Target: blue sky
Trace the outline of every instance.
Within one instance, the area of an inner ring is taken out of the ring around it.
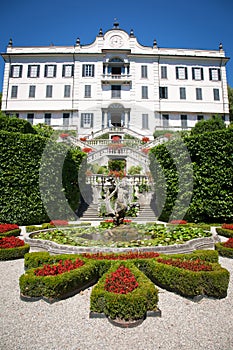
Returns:
[[[232,58],[227,65],[227,74],[229,86],[233,87],[233,0],[227,0],[154,0],[134,1],[130,0],[104,1],[91,0],[87,1],[71,0],[15,0],[5,1],[1,4],[0,27],[0,52],[5,52],[10,37],[14,46],[46,46],[51,44],[58,45],[73,45],[79,36],[82,44],[87,44],[93,41],[98,33],[100,26],[105,31],[113,27],[114,18],[118,19],[121,28],[129,32],[131,28],[141,44],[152,46],[155,37],[159,47],[191,48],[200,49],[218,49],[221,41],[227,56]],[[0,91],[2,91],[2,85],[4,61],[0,57]]]

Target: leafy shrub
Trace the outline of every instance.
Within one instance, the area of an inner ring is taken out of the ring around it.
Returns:
[[[213,271],[202,271],[196,272],[185,269],[167,265],[168,264],[162,264],[155,261],[147,260],[143,261],[138,261],[137,266],[157,285],[168,290],[175,292],[183,296],[190,297],[194,297],[198,295],[206,295],[211,297],[220,298],[224,298],[227,294],[227,290],[229,282],[229,272],[218,264],[213,262],[212,267]]]
[[[4,237],[0,238],[0,260],[8,260],[20,258],[23,258],[25,254],[29,252],[30,247],[29,245],[24,243],[24,241],[16,237],[12,236],[8,237]]]
[[[33,127],[28,121],[21,119],[20,119],[14,116],[7,116],[3,114],[0,111],[0,130],[4,131],[13,132],[19,132],[25,134],[36,134],[36,129],[35,131]]]
[[[35,297],[39,298],[42,297],[51,302],[62,299],[75,294],[84,288],[96,282],[98,274],[94,263],[90,261],[77,269],[76,269],[53,276],[35,276],[35,269],[26,270],[25,274],[21,275],[19,280],[21,296],[23,298],[31,297]],[[74,255],[72,258],[74,259]]]
[[[197,123],[196,124],[191,130],[191,135],[204,134],[202,133],[208,132],[219,131],[217,130],[225,129],[226,127],[226,125],[223,120],[220,116],[213,116],[213,117],[207,120],[202,120]]]
[[[224,246],[224,243],[216,243],[215,246],[215,248],[221,256],[229,258],[233,258],[233,249],[232,247]]]
[[[216,228],[216,232],[220,235],[226,237],[232,238],[233,236],[233,230],[226,229],[222,228]]]
[[[127,320],[135,320],[144,318],[147,311],[150,310],[156,310],[158,301],[158,291],[150,280],[139,271],[132,263],[126,262],[116,262],[108,271],[107,273],[103,275],[97,284],[92,290],[90,306],[91,311],[102,313],[104,312],[106,316],[108,316],[113,320],[117,318]],[[106,291],[104,287],[106,282],[106,279],[108,275],[114,272],[122,265],[129,269],[136,279],[138,284],[138,287],[128,294],[117,294]]]
[[[79,200],[78,175],[79,168],[84,155],[79,149],[69,149],[68,146],[50,141],[51,151],[46,163],[41,168],[41,158],[48,139],[35,135],[12,132],[0,131],[0,205],[1,209],[0,216],[0,221],[5,222],[17,223],[20,225],[26,225],[35,224],[43,222],[50,222],[44,204],[49,205],[51,201],[55,213],[60,217],[59,213],[63,212],[64,203],[62,202],[64,194],[57,191],[59,180],[59,173],[60,169],[56,169],[55,164],[63,163],[63,189],[70,205],[73,210],[77,209]],[[39,179],[40,171],[44,173],[44,179],[53,178],[52,185],[48,188],[47,184],[43,183],[46,202],[42,202],[39,184]],[[61,160],[65,151],[67,151],[66,158]]]
[[[176,214],[188,221],[193,222],[233,222],[233,182],[232,177],[233,159],[228,155],[233,153],[233,132],[229,129],[223,130],[186,137],[182,140],[176,139],[151,149],[149,157],[151,162],[150,167],[156,186],[155,185],[157,198],[164,198],[165,202],[164,207],[160,208],[160,202],[157,201],[157,206],[161,213],[159,219],[168,222],[176,201]],[[179,189],[179,175],[177,171],[176,163],[179,163],[180,171],[184,179],[190,178],[193,168],[193,190],[191,194],[188,181],[185,181]],[[191,160],[192,164],[188,164],[184,161],[186,152],[184,145],[187,147]],[[191,197],[190,206],[182,204]],[[169,151],[172,149],[175,156],[172,157]],[[180,200],[177,200],[178,192]]]

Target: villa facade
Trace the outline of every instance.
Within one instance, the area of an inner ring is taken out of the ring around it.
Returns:
[[[226,67],[227,59],[221,44],[217,50],[173,49],[158,47],[155,39],[152,46],[144,46],[139,43],[132,30],[128,33],[120,28],[118,23],[114,23],[114,27],[105,33],[100,30],[94,41],[88,45],[82,45],[78,38],[74,46],[24,47],[15,47],[10,40],[6,52],[1,54],[5,62],[2,103],[2,111],[8,114],[16,114],[19,118],[28,119],[32,124],[45,123],[60,129],[75,129],[80,136],[87,136],[94,135],[101,130],[106,132],[110,128],[115,127],[133,130],[136,134],[151,137],[156,129],[171,129],[175,130],[190,129],[201,119],[207,119],[213,115],[221,115],[228,123],[229,111],[227,90]]]

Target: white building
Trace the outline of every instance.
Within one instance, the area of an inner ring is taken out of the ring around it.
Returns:
[[[228,122],[229,114],[226,73],[226,64],[228,60],[220,44],[219,50],[171,49],[158,47],[155,40],[152,47],[140,45],[132,30],[130,34],[119,28],[119,23],[114,23],[114,27],[103,34],[101,29],[92,44],[82,46],[78,38],[74,46],[24,47],[14,47],[11,40],[6,51],[2,56],[5,62],[2,103],[2,111],[8,114],[14,114],[35,124],[44,122],[52,126],[67,129],[76,129],[80,136],[94,135],[101,130],[104,132],[113,126],[128,128],[134,131],[136,135],[145,135],[151,137],[155,129],[180,129],[193,127],[198,120],[206,119],[213,115],[219,114]]]

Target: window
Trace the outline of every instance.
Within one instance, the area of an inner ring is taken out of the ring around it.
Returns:
[[[40,70],[40,66],[38,65],[29,65],[28,68],[28,72],[27,76],[31,78],[38,78],[39,76]]]
[[[53,86],[51,85],[47,85],[46,88],[46,98],[51,98],[52,96],[52,90]]]
[[[94,65],[92,64],[83,64],[82,69],[82,76],[85,77],[94,77]]]
[[[187,67],[176,67],[176,79],[182,79],[180,80],[188,79],[188,76]]]
[[[22,67],[23,69],[22,65],[12,65],[11,68],[10,73],[10,77],[15,78],[21,78],[22,76]]]
[[[56,77],[56,73],[57,67],[56,65],[45,65],[45,69],[44,76],[49,78]]]
[[[11,91],[11,98],[17,98],[18,92],[18,86],[12,86]]]
[[[168,88],[166,87],[159,87],[159,91],[160,99],[168,99]]]
[[[141,68],[141,78],[147,78],[148,77],[147,74],[147,66],[146,65],[142,65]]]
[[[149,129],[148,118],[148,114],[142,114],[142,129]]]
[[[148,87],[146,86],[142,86],[142,99],[148,99]]]
[[[31,85],[30,87],[29,85],[29,98],[35,98],[35,94],[36,86],[35,85]]]
[[[221,79],[221,73],[219,68],[209,68],[209,79],[213,81],[220,81]]]
[[[193,80],[204,80],[203,68],[198,68],[194,67],[196,68],[192,68],[192,72]]]
[[[112,98],[121,98],[121,86],[119,85],[113,85],[111,86],[112,94]]]
[[[29,113],[28,115],[27,113],[27,121],[31,123],[32,124],[33,124],[34,116],[34,114],[33,113]]]
[[[202,100],[202,89],[200,88],[196,88],[196,100]]]
[[[51,113],[45,113],[45,124],[47,125],[51,125]]]
[[[69,120],[70,114],[68,113],[63,113],[63,126],[69,126]]]
[[[74,73],[74,65],[72,64],[68,65],[63,65],[62,72],[62,77],[73,77]]]
[[[81,113],[81,127],[86,128],[92,128],[93,126],[93,113]]]
[[[219,101],[220,99],[219,89],[214,88],[213,91],[214,99],[215,101]]]
[[[84,95],[86,98],[90,98],[91,96],[91,85],[85,85],[85,88]]]
[[[165,114],[163,114],[162,117],[162,125],[164,129],[168,128],[169,126],[169,115]]]
[[[64,88],[64,97],[70,97],[71,87],[70,85],[65,85]]]
[[[203,68],[195,67],[193,67],[192,70],[192,79],[195,80],[204,80]]]
[[[185,101],[186,97],[186,88],[184,87],[180,87],[180,99],[184,99]]]
[[[181,125],[182,129],[186,129],[187,127],[187,115],[181,115]]]
[[[167,79],[167,66],[161,66],[161,78],[163,79]]]
[[[197,120],[198,122],[202,120],[204,120],[204,116],[202,115],[197,115]]]

